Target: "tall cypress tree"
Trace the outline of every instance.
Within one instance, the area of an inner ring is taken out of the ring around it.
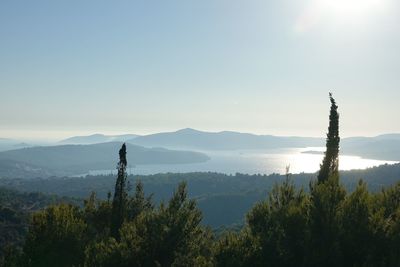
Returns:
[[[125,142],[119,151],[119,162],[117,166],[118,172],[118,176],[116,181],[115,188],[114,196],[112,204],[111,231],[111,235],[117,239],[119,239],[119,230],[123,223],[126,216],[128,197],[126,186],[127,175],[126,170],[127,163],[126,156],[126,147]]]
[[[337,111],[338,107],[333,97],[331,92],[329,94],[331,105],[329,120],[329,125],[326,142],[326,149],[325,156],[321,165],[320,166],[320,170],[318,176],[318,182],[320,183],[326,181],[329,177],[333,175],[338,174],[339,160],[338,155],[339,157],[339,145],[340,141],[339,132],[339,115]]]

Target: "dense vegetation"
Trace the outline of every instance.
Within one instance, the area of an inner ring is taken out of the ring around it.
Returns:
[[[171,196],[175,188],[184,180],[187,184],[188,197],[196,200],[197,204],[203,215],[202,223],[213,228],[217,228],[234,224],[244,224],[245,215],[254,204],[266,198],[275,184],[283,183],[285,176],[277,174],[267,175],[254,175],[242,174],[228,175],[220,173],[200,173],[168,173],[142,176],[130,175],[127,178],[128,189],[134,186],[138,181],[142,182],[146,195],[153,194],[153,201],[156,206],[162,201],[167,201]],[[115,176],[111,175],[69,178],[60,178],[54,177],[46,179],[0,179],[0,186],[27,192],[37,192],[84,199],[94,191],[99,199],[106,200],[109,192],[113,192],[113,188],[115,184]],[[340,172],[341,182],[348,192],[353,192],[357,187],[359,179],[362,178],[370,192],[379,192],[397,182],[400,176],[400,164],[394,165],[384,165],[364,170],[357,170]],[[318,178],[316,174],[291,174],[292,180],[297,189],[303,188],[308,193],[310,180]]]
[[[331,98],[332,103],[329,132],[327,138],[327,151],[317,179],[310,182],[307,190],[296,187],[288,169],[284,183],[274,185],[267,199],[259,202],[247,213],[245,223],[240,231],[227,231],[221,236],[215,236],[210,229],[201,224],[202,214],[194,200],[189,199],[185,183],[180,183],[169,200],[156,205],[151,196],[146,196],[142,183],[137,182],[133,194],[129,194],[129,185],[126,173],[127,163],[125,145],[121,149],[119,154],[118,175],[113,198],[109,192],[106,200],[98,199],[93,192],[82,207],[65,203],[51,206],[33,214],[26,239],[21,250],[13,250],[5,254],[3,265],[10,266],[329,266],[400,266],[400,183],[373,193],[368,192],[365,182],[360,181],[350,194],[341,183],[337,166],[339,142],[338,129],[338,117],[333,114],[337,108]]]
[[[78,204],[77,200],[70,198],[60,197],[53,195],[48,195],[41,193],[23,193],[5,188],[0,187],[0,256],[10,252],[12,247],[21,246],[28,231],[29,221],[30,215],[51,205],[62,203]]]
[[[328,266],[328,262],[333,266],[399,266],[400,228],[400,183],[375,194],[368,193],[365,183],[360,183],[354,192],[348,194],[334,176],[324,183],[312,185],[310,195],[295,187],[289,178],[280,186],[275,186],[267,200],[258,203],[247,215],[245,227],[238,233],[226,232],[221,239],[216,239],[208,229],[200,225],[201,213],[194,202],[187,198],[185,184],[178,188],[170,201],[155,207],[149,198],[145,197],[141,183],[137,184],[134,194],[128,198],[128,206],[125,221],[120,231],[121,237],[119,241],[110,235],[112,207],[111,199],[103,201],[96,198],[94,194],[86,201],[83,209],[65,204],[51,207],[34,215],[28,237],[23,249],[23,256],[11,258],[21,260],[17,265],[38,266],[69,266],[83,264],[87,266],[156,266],[157,262],[163,266],[170,266],[171,262],[178,266],[203,265],[232,266]]]

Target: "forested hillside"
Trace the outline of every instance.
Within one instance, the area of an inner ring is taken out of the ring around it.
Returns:
[[[268,175],[253,175],[241,174],[229,175],[218,173],[167,173],[161,174],[140,176],[136,175],[127,176],[127,181],[132,187],[140,180],[144,186],[145,194],[153,194],[153,200],[157,205],[163,200],[168,200],[179,183],[186,182],[187,186],[188,196],[196,200],[203,215],[203,224],[216,228],[223,226],[229,226],[233,224],[243,224],[246,212],[258,201],[266,198],[274,185],[282,183],[285,179],[285,175],[276,174]],[[59,178],[55,177],[43,179],[0,179],[0,186],[28,192],[40,192],[84,199],[92,192],[96,192],[98,199],[106,200],[108,193],[113,191],[116,176],[110,175],[100,175],[71,178]],[[341,182],[348,192],[353,192],[362,178],[370,192],[380,192],[383,188],[387,188],[400,180],[400,164],[384,165],[364,170],[340,171]],[[316,179],[317,174],[305,174],[291,174],[291,178],[296,188],[309,191],[309,184],[312,179]]]
[[[84,201],[83,207],[68,203],[56,204],[34,213],[29,223],[28,233],[15,241],[15,246],[4,251],[2,262],[4,266],[308,266],[400,266],[400,182],[371,193],[364,181],[354,179],[363,172],[355,172],[347,178],[349,190],[344,188],[339,171],[339,117],[335,100],[330,96],[331,108],[325,155],[320,170],[311,181],[304,176],[291,177],[289,165],[284,179],[280,176],[222,176],[218,174],[209,174],[215,182],[206,186],[211,200],[224,197],[218,194],[218,178],[237,180],[235,184],[227,185],[225,202],[209,205],[213,219],[219,213],[224,216],[224,205],[232,202],[238,210],[259,200],[245,215],[245,223],[234,231],[224,230],[217,235],[202,223],[203,215],[199,208],[208,194],[203,194],[195,200],[189,198],[187,184],[179,175],[165,174],[163,189],[169,192],[171,187],[176,188],[168,199],[162,197],[155,202],[153,196],[145,193],[144,188],[161,182],[148,177],[145,185],[136,179],[134,186],[128,179],[127,172],[126,144],[122,145],[119,154],[118,173],[113,192],[108,191],[105,199],[99,199],[94,192]],[[251,195],[251,191],[242,191],[250,184],[258,189],[258,193],[268,188],[269,194],[260,194],[258,198],[244,197],[249,203],[235,197],[235,191],[240,190],[244,196]],[[6,207],[5,213],[9,221],[24,226],[24,215],[10,212]],[[394,181],[399,165],[372,169],[371,175],[383,169]],[[194,185],[202,179],[189,179],[195,193],[198,188]],[[54,189],[60,190],[63,182],[71,182],[65,179],[59,180]],[[7,206],[13,202],[6,197]],[[376,178],[368,178],[372,181],[381,181]],[[91,178],[79,178],[83,181]],[[200,177],[205,174],[194,174]]]
[[[133,193],[126,196],[125,221],[121,227],[119,238],[110,236],[112,224],[114,199],[110,196],[105,200],[98,200],[94,194],[85,201],[84,209],[68,205],[54,206],[34,215],[27,241],[23,247],[23,255],[16,255],[13,251],[5,261],[17,262],[18,266],[52,266],[56,263],[62,266],[73,266],[83,262],[87,266],[139,266],[143,265],[182,266],[319,266],[356,266],[357,263],[368,263],[368,266],[398,266],[399,229],[400,183],[375,194],[368,193],[365,183],[360,183],[354,192],[348,194],[336,179],[332,178],[321,184],[315,182],[311,184],[310,193],[306,193],[294,186],[292,181],[289,177],[283,184],[274,186],[269,197],[265,198],[248,212],[244,228],[239,232],[226,232],[216,240],[211,231],[200,224],[202,214],[194,201],[188,199],[185,183],[180,185],[170,200],[159,206],[144,194],[142,185],[138,183]],[[333,261],[330,265],[324,264]]]
[[[31,214],[54,204],[65,203],[77,204],[81,201],[72,198],[62,197],[35,192],[29,193],[23,193],[13,190],[0,187],[0,255],[10,252],[9,250],[14,246],[22,246],[28,230]]]

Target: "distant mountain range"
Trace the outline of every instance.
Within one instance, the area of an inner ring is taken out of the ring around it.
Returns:
[[[362,138],[348,138],[344,139],[341,143],[341,153],[348,155],[355,155],[370,159],[387,160],[400,161],[400,134],[392,134],[388,135],[381,135],[376,137]]]
[[[31,145],[24,142],[16,140],[5,138],[0,138],[0,151],[2,151],[14,149],[26,147],[28,147]]]
[[[40,176],[44,174],[47,176],[54,175],[58,176],[80,174],[86,173],[91,170],[100,170],[115,169],[118,159],[118,151],[122,144],[121,142],[110,142],[90,145],[66,145],[35,147],[12,150],[0,152],[0,177],[24,177],[30,173],[29,177],[36,175]],[[127,144],[128,158],[130,164],[133,166],[137,164],[179,164],[205,162],[209,159],[207,155],[197,152],[172,150],[161,148],[147,148],[131,144]]]
[[[60,142],[63,143],[80,143],[84,144],[99,143],[116,139],[140,146],[149,147],[162,147],[172,149],[180,149],[204,151],[221,150],[251,150],[255,149],[260,150],[266,149],[283,148],[321,147],[325,146],[325,138],[301,137],[288,137],[268,135],[257,135],[253,134],[228,131],[216,132],[208,132],[187,128],[172,132],[167,132],[138,136],[140,135],[131,135],[109,136],[98,134],[87,136],[82,136],[72,137]],[[386,134],[373,137],[355,137],[343,138],[341,141],[341,154],[354,155],[372,159],[400,161],[400,134]]]
[[[219,150],[227,151],[242,150],[259,150],[289,148],[320,147],[325,146],[325,138],[301,137],[285,137],[269,135],[259,135],[227,131],[217,132],[205,132],[188,128],[172,132],[167,132],[140,136],[135,134],[117,135],[109,135],[97,134],[86,136],[75,136],[47,146],[35,146],[15,140],[0,138],[0,151],[7,150],[0,153],[0,176],[33,177],[55,175],[69,175],[86,173],[90,170],[97,170],[114,169],[118,159],[117,154],[122,142],[126,142],[128,146],[128,158],[131,165],[149,164],[178,164],[203,162],[208,160],[207,152]],[[353,137],[341,139],[341,154],[359,156],[371,159],[400,161],[400,134],[387,134],[374,137]],[[320,153],[322,152],[309,151],[309,153]]]
[[[299,137],[286,137],[267,135],[258,135],[226,131],[220,132],[204,132],[188,128],[173,132],[162,133],[140,136],[126,141],[130,143],[148,147],[157,146],[169,148],[174,148],[198,150],[216,150],[265,149],[284,148],[321,147],[325,146],[325,138]],[[341,154],[354,155],[372,159],[400,161],[400,134],[386,134],[373,137],[357,137],[343,138],[341,142]]]
[[[110,142],[124,142],[130,139],[132,139],[138,137],[139,135],[132,134],[118,135],[110,135],[96,134],[92,134],[94,135],[84,136],[76,136],[65,139],[60,141],[59,143],[62,144],[92,144]]]
[[[384,135],[380,135],[375,137],[355,137],[345,138],[341,140],[340,151],[341,155],[352,155],[370,159],[381,160],[396,161],[400,161],[400,134],[388,134]],[[324,152],[318,151],[313,151],[312,149],[303,153],[317,154],[321,154]]]
[[[325,147],[325,138],[301,137],[288,137],[268,135],[257,135],[253,134],[228,131],[216,132],[208,132],[187,128],[172,132],[166,132],[139,136],[134,134],[130,139],[130,135],[116,136],[95,135],[87,136],[74,137],[61,141],[64,143],[92,143],[101,142],[114,138],[118,138],[129,143],[146,147],[162,147],[172,149],[183,149],[203,151],[224,150],[257,150],[281,148]],[[400,134],[385,134],[374,137],[357,137],[343,138],[341,142],[341,153],[348,155],[355,155],[370,159],[389,160],[400,161]]]
[[[216,132],[205,132],[188,128],[172,132],[167,132],[141,136],[128,140],[126,142],[148,147],[156,146],[170,148],[179,148],[205,150],[228,150],[251,149],[262,149],[315,146],[322,146],[324,142],[323,138],[301,137],[284,137],[268,135],[257,135],[253,134],[228,131]]]

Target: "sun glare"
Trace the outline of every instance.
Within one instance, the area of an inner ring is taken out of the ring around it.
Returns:
[[[363,25],[374,17],[378,16],[389,7],[390,0],[311,0],[297,20],[295,26],[295,30],[298,32],[305,32],[316,26],[327,23],[332,25],[332,23],[336,26],[342,24],[346,26],[355,25]]]
[[[374,13],[381,8],[384,4],[385,0],[319,0],[322,8],[329,12],[333,15],[339,16],[344,19],[359,19]]]

